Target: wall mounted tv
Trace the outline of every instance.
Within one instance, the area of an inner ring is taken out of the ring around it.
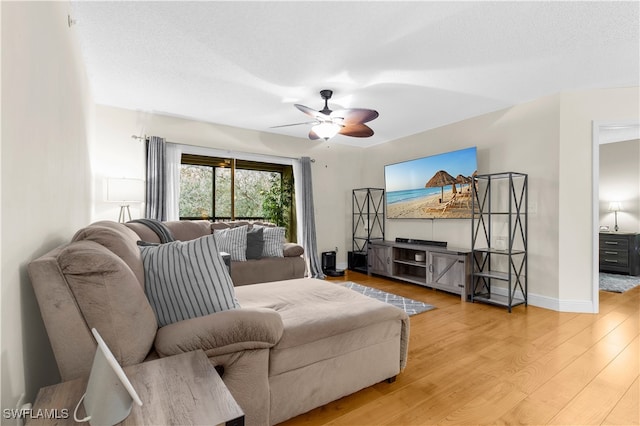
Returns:
[[[451,219],[471,218],[472,195],[471,190],[472,178],[477,172],[477,157],[476,146],[466,149],[425,157],[385,166],[385,190],[387,218],[392,219]]]

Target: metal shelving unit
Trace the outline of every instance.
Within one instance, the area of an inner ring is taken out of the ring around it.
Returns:
[[[510,313],[513,307],[523,304],[528,305],[527,256],[528,225],[527,220],[528,198],[528,174],[514,172],[499,173],[478,175],[474,177],[472,204],[472,253],[473,263],[471,300],[506,307]]]
[[[380,188],[361,188],[352,190],[352,251],[349,255],[349,268],[356,271],[368,273],[367,251],[369,242],[379,240],[384,240],[385,228],[385,212],[384,189]]]

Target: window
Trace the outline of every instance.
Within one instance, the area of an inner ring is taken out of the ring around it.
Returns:
[[[292,166],[233,159],[183,154],[181,162],[179,214],[181,219],[206,219],[214,221],[233,220],[262,220],[271,222],[286,228],[288,241],[295,241],[295,210],[293,206],[293,175]]]

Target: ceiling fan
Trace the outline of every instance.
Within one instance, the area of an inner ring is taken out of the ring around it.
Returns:
[[[370,109],[356,108],[342,109],[334,111],[330,110],[328,106],[328,100],[332,98],[333,90],[320,90],[320,94],[325,103],[324,107],[320,112],[300,104],[294,104],[297,109],[315,119],[312,121],[271,127],[274,128],[285,127],[298,125],[313,124],[308,136],[312,140],[316,140],[321,138],[327,140],[338,134],[354,137],[369,137],[373,135],[374,131],[364,123],[371,121],[378,117],[378,112]]]

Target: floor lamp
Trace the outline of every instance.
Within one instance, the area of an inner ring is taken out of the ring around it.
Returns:
[[[129,203],[139,203],[143,201],[144,197],[144,181],[141,179],[117,178],[109,178],[107,181],[107,201],[112,202],[118,202],[121,204],[118,222],[123,223],[132,220],[129,205]]]

